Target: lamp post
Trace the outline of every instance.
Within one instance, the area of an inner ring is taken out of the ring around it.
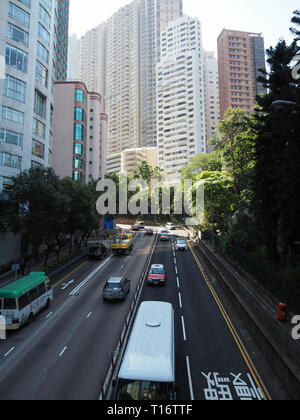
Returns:
[[[214,221],[213,204],[213,198],[212,185],[212,181],[210,181],[210,187],[211,205],[211,221],[212,227],[211,227],[212,245],[213,250],[215,247],[214,228]]]
[[[287,109],[296,110],[300,110],[300,105],[294,102],[290,101],[280,100],[276,100],[278,101],[274,101],[271,105],[271,108],[274,110],[282,110]]]

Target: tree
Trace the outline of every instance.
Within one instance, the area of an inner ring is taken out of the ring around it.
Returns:
[[[11,198],[17,205],[16,212],[10,215],[9,220],[9,225],[13,232],[21,232],[27,237],[29,242],[33,245],[33,249],[37,256],[39,255],[39,246],[43,243],[48,244],[45,262],[47,263],[49,248],[65,221],[65,215],[64,208],[66,203],[65,198],[61,193],[59,189],[59,180],[52,169],[48,168],[31,168],[30,170],[23,172],[13,179],[13,183],[11,193]]]
[[[222,171],[222,162],[221,157],[219,152],[216,151],[209,154],[198,154],[194,156],[189,160],[189,164],[185,166],[182,170],[181,175],[181,179],[182,183],[185,179],[192,179],[196,177],[200,173],[203,171]]]
[[[253,205],[259,230],[267,248],[269,260],[275,263],[279,263],[279,248],[284,256],[295,249],[295,242],[300,236],[300,227],[299,223],[300,205],[298,196],[300,188],[300,122],[299,113],[291,109],[273,110],[271,104],[277,100],[300,102],[300,89],[299,82],[292,78],[292,62],[294,57],[299,51],[296,40],[291,45],[287,45],[282,39],[275,48],[270,47],[267,51],[268,61],[270,68],[270,72],[265,71],[259,79],[268,90],[268,94],[263,97],[258,97],[257,101],[260,107],[256,115],[256,123],[255,130],[256,134],[255,149],[256,162],[253,186],[254,192],[254,201]]]
[[[221,121],[219,123],[217,127],[219,135],[212,138],[212,143],[220,155],[223,163],[223,169],[227,171],[232,176],[234,183],[235,194],[239,195],[244,189],[248,188],[254,164],[254,146],[253,125],[252,118],[247,116],[243,110],[239,109],[228,109],[225,114],[225,118]]]

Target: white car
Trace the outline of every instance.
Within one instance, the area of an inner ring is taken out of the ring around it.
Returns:
[[[183,250],[184,251],[188,251],[188,247],[187,243],[185,239],[177,239],[175,247],[177,251]]]
[[[176,230],[176,229],[175,225],[171,223],[167,223],[166,227],[167,227],[168,230]]]
[[[165,226],[161,226],[160,231],[160,233],[168,233],[167,227]]]

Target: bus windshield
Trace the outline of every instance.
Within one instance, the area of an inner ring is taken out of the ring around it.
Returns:
[[[164,401],[175,400],[174,385],[173,383],[154,382],[129,380],[120,379],[118,383],[116,394],[116,400],[142,400],[147,401],[151,400]]]

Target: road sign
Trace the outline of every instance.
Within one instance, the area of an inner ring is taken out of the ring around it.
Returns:
[[[108,216],[104,216],[103,221],[103,229],[106,230],[114,230],[115,226],[115,222],[114,219],[108,218]]]

